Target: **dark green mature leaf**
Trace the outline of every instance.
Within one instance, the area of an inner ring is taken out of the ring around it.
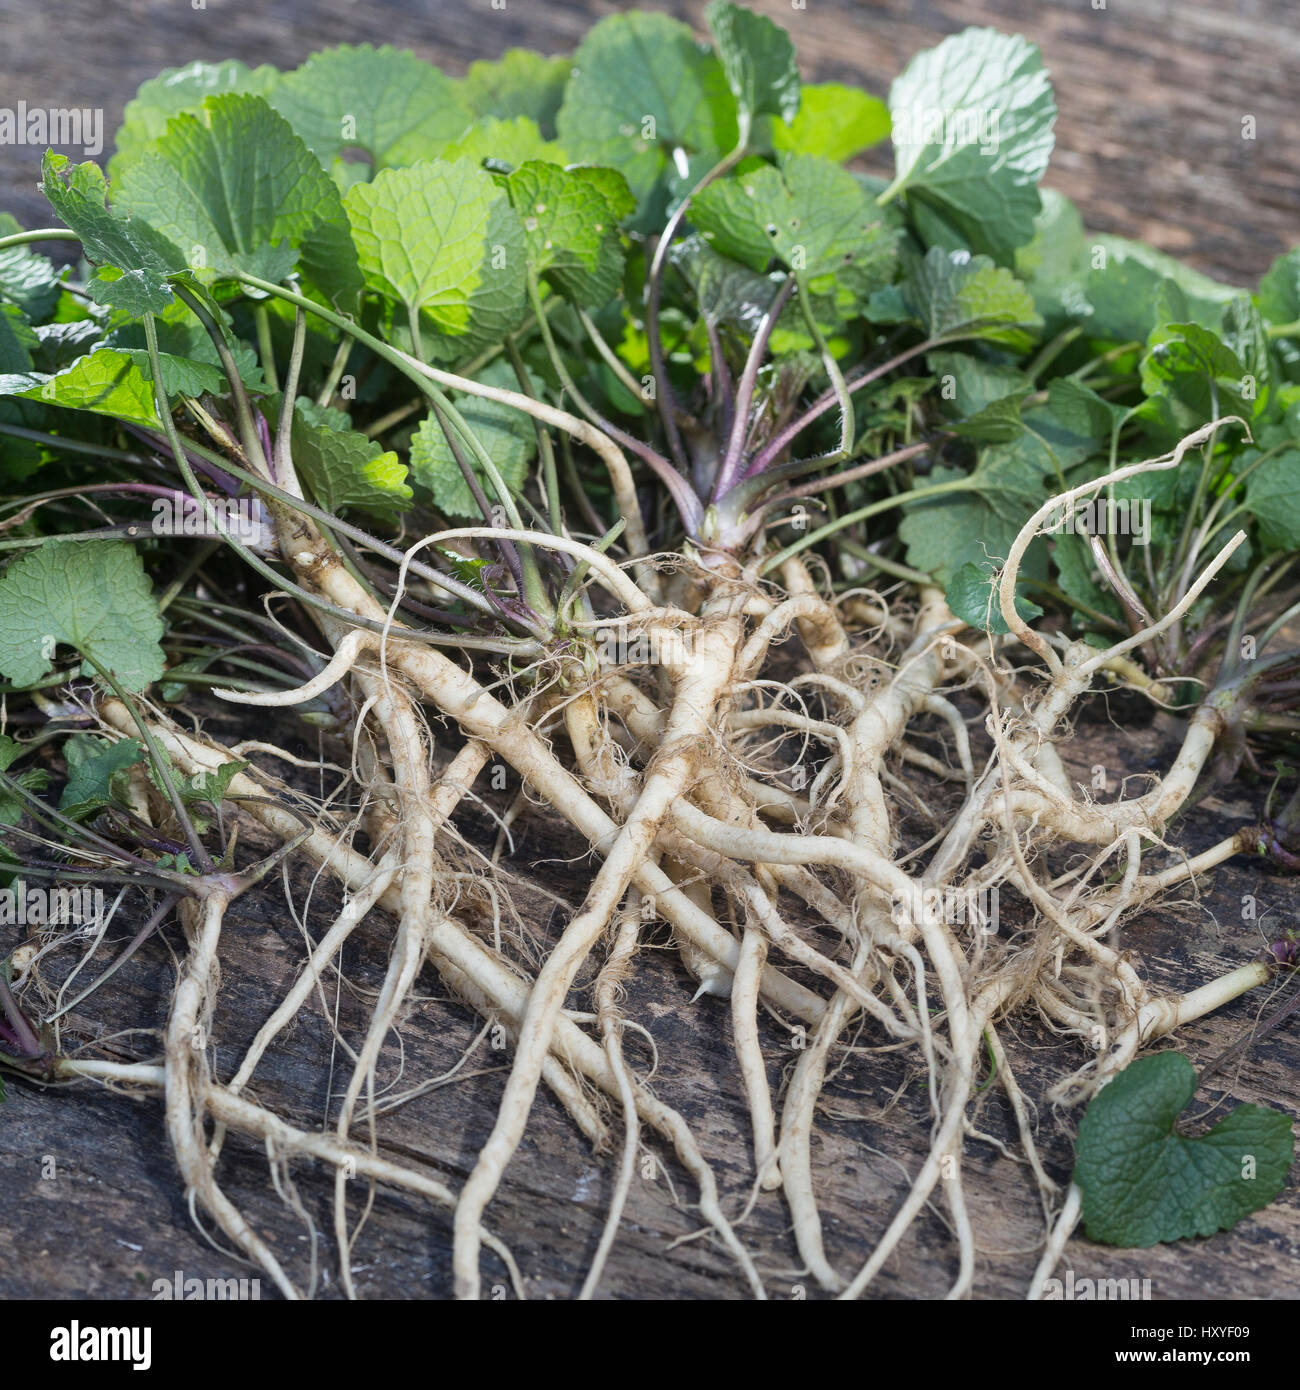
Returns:
[[[11,563],[0,578],[0,610],[6,617],[0,628],[0,672],[17,685],[30,685],[49,673],[58,644],[73,646],[84,658],[82,674],[92,675],[95,664],[109,671],[128,689],[139,690],[162,675],[165,657],[159,643],[163,630],[162,618],[139,554],[131,544],[113,541],[75,542],[47,539],[39,550]]]
[[[1159,296],[1173,288],[1180,291],[1186,306],[1185,317],[1217,330],[1221,326],[1223,307],[1241,291],[1221,284],[1147,245],[1112,236],[1100,235],[1093,238],[1094,253],[1086,286],[1086,297],[1095,310],[1087,325],[1089,334],[1118,342],[1146,340],[1152,330],[1169,320],[1159,312]]]
[[[109,163],[109,174],[115,181],[123,164],[163,136],[172,116],[201,107],[206,97],[230,92],[269,96],[281,76],[275,68],[265,64],[253,70],[237,59],[217,62],[197,61],[178,68],[168,69],[141,85],[134,99],[127,103],[115,142],[117,151]]]
[[[901,282],[874,294],[867,315],[876,322],[918,322],[931,342],[948,344],[967,339],[979,339],[1020,352],[1029,349],[1041,324],[1028,289],[1009,271],[996,266],[987,257],[933,248],[913,266]]]
[[[1285,450],[1262,462],[1251,472],[1246,485],[1246,505],[1258,521],[1261,540],[1267,547],[1283,551],[1300,549],[1300,447]],[[1256,451],[1247,451],[1241,458],[1239,468],[1243,469],[1259,456]]]
[[[790,155],[780,169],[761,163],[708,186],[693,202],[690,217],[714,249],[761,272],[774,257],[817,291],[819,278],[835,277],[836,282],[856,271],[867,283],[853,288],[868,293],[887,279],[894,262],[894,234],[855,178],[830,161],[814,155]]]
[[[670,253],[673,261],[692,287],[699,312],[714,324],[727,322],[753,336],[780,288],[778,282],[714,251],[700,235],[692,235],[675,244]]]
[[[953,573],[946,586],[945,599],[953,615],[974,628],[1004,635],[1010,631],[1003,617],[997,590],[999,575],[994,569],[972,562],[966,562]],[[1015,597],[1016,613],[1027,622],[1044,613],[1041,607],[1017,593]]]
[[[484,447],[509,488],[520,489],[536,449],[536,433],[532,420],[517,410],[493,400],[464,396],[457,401],[457,408]],[[431,491],[437,506],[454,517],[478,516],[478,507],[436,417],[431,412],[412,438],[410,460],[413,478]],[[508,365],[497,361],[480,373],[477,379],[484,384],[517,390],[517,382]],[[481,473],[470,450],[461,443],[461,450],[474,468],[489,500],[496,500],[492,483]]]
[[[295,71],[284,76],[271,94],[271,101],[319,160],[345,186],[352,181],[338,166],[347,151],[361,151],[374,172],[434,158],[469,126],[474,117],[451,79],[410,52],[381,47],[344,45],[317,53]]]
[[[1259,311],[1268,323],[1280,326],[1293,324],[1300,319],[1300,248],[1294,248],[1276,259],[1260,281],[1257,293]]]
[[[617,223],[635,207],[623,177],[611,170],[576,167],[566,169],[532,160],[511,173],[506,183],[507,193],[523,225],[530,269],[567,297],[587,308],[599,308],[616,295],[622,276],[625,258]]]
[[[770,115],[789,123],[800,106],[800,80],[793,44],[787,32],[769,19],[725,0],[715,0],[705,9],[705,18],[714,36],[716,50],[737,105],[740,118],[740,139],[747,141],[756,117]]]
[[[969,490],[907,504],[897,533],[907,547],[907,563],[946,582],[968,561],[985,571],[1004,561],[1020,528],[1048,496],[1044,482],[1051,472],[1051,460],[1038,440],[1026,436],[1012,443],[989,446],[981,450],[975,470],[968,476],[960,470],[941,467],[932,470],[924,485],[966,480]]]
[[[1219,415],[1236,414],[1249,418],[1253,407],[1242,395],[1245,371],[1237,356],[1215,332],[1196,323],[1171,323],[1153,331],[1148,341],[1149,348],[1140,368],[1143,389],[1149,399],[1135,412],[1151,426],[1171,436],[1184,436]]]
[[[68,767],[69,777],[59,801],[59,811],[77,821],[115,801],[114,785],[125,770],[141,761],[144,755],[143,745],[134,739],[124,739],[111,743],[93,735],[76,734],[66,740],[62,751]]]
[[[30,246],[21,244],[0,250],[0,302],[7,301],[18,306],[29,319],[40,321],[49,316],[60,294],[63,271],[55,267],[49,259],[32,250]],[[5,238],[19,233],[23,229],[11,214],[0,213],[0,238]]]
[[[345,200],[366,284],[431,324],[449,342],[430,346],[456,354],[499,339],[518,326],[525,305],[525,231],[506,194],[491,177],[467,160],[417,164],[409,168],[383,171],[372,183],[353,186]]]
[[[319,505],[332,512],[355,508],[382,515],[404,510],[414,495],[406,483],[407,471],[396,455],[362,433],[349,429],[344,413],[320,407],[302,396],[296,402],[291,438],[294,467]]]
[[[556,136],[556,120],[572,68],[571,60],[561,57],[547,58],[532,50],[509,49],[500,60],[472,62],[460,86],[461,99],[474,116],[507,119],[526,117],[535,122],[546,140]]]
[[[175,116],[161,140],[124,165],[119,187],[120,199],[185,249],[195,272],[246,273],[277,283],[301,262],[303,273],[340,306],[354,303],[361,281],[339,193],[287,121],[258,96],[229,94],[207,98],[199,112]]]
[[[1040,205],[1037,187],[1051,155],[1056,105],[1038,48],[1023,38],[972,27],[915,57],[890,89],[896,175],[888,196],[903,194],[922,241],[952,250],[962,247],[989,254],[1004,265],[1032,236]]]
[[[737,108],[720,60],[694,38],[687,26],[665,15],[636,12],[609,16],[590,30],[575,56],[575,68],[556,122],[562,145],[579,159],[620,169],[642,208],[637,225],[651,226],[663,210],[666,176],[677,151],[714,160],[735,148],[738,138]]]
[[[26,809],[22,797],[7,787],[0,786],[0,825],[18,825]],[[29,792],[38,792],[48,785],[49,775],[43,768],[30,768],[16,774],[10,774],[13,781]],[[13,763],[29,749],[7,735],[0,735],[0,772],[8,772]],[[8,962],[0,962],[0,976],[5,972]]]
[[[885,103],[863,91],[837,83],[803,85],[798,112],[789,124],[773,121],[770,126],[771,144],[776,151],[816,155],[838,162],[844,162],[888,137],[891,129],[890,112]]]
[[[1074,204],[1053,189],[1043,188],[1039,190],[1042,206],[1035,219],[1033,239],[1016,251],[1014,263],[1017,274],[1027,283],[1034,298],[1036,308],[1047,324],[1048,333],[1058,331],[1068,323],[1087,318],[1093,312],[1087,294],[1091,263],[1091,242],[1085,230],[1082,218]]]
[[[1283,1188],[1295,1145],[1290,1118],[1281,1112],[1250,1104],[1238,1105],[1206,1135],[1189,1139],[1176,1130],[1176,1121],[1197,1090],[1196,1070],[1182,1053],[1163,1052],[1134,1061],[1092,1099],[1080,1123],[1074,1179],[1083,1194],[1083,1220],[1090,1239],[1133,1249],[1232,1228],[1241,1219],[1268,1204]]]
[[[102,271],[86,286],[96,302],[121,308],[131,313],[163,312],[174,299],[168,278],[188,268],[184,255],[168,238],[142,218],[111,210],[107,204],[107,182],[96,164],[88,162],[72,168],[66,156],[48,152],[44,159],[41,189],[60,218],[80,237],[86,259]],[[101,268],[109,268],[120,273],[107,278]]]

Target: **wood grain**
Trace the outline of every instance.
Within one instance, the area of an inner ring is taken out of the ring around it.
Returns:
[[[1235,6],[1126,0],[1104,10],[1047,0],[810,1],[806,10],[764,0],[757,6],[792,29],[808,76],[859,83],[879,93],[912,53],[970,22],[1024,32],[1044,47],[1062,112],[1050,181],[1077,200],[1092,227],[1145,238],[1232,282],[1248,284],[1299,236],[1300,188],[1292,163],[1300,137],[1295,100],[1300,39],[1281,0]],[[109,130],[137,84],[163,67],[202,56],[291,66],[323,44],[368,41],[405,44],[451,71],[519,44],[565,52],[610,5],[508,0],[507,6],[326,0],[275,6],[212,0],[202,9],[151,0],[63,0],[57,8],[0,0],[0,104],[104,106]],[[247,1274],[193,1231],[165,1145],[159,1105],[87,1089],[47,1092],[18,1082],[0,1113],[0,1296],[148,1297],[154,1280]],[[885,1227],[924,1153],[928,1128],[923,1084],[887,1054],[851,1058],[827,1094],[813,1155],[832,1261],[851,1270]],[[745,1104],[737,1084],[725,1008],[712,1000],[688,1003],[693,986],[667,949],[643,952],[626,1004],[659,1047],[658,1090],[695,1124],[734,1212],[745,1202],[750,1180]],[[609,1193],[609,1163],[595,1160],[547,1095],[489,1217],[527,1271],[530,1297],[573,1297],[597,1240]],[[1228,1235],[1149,1251],[1120,1253],[1074,1240],[1067,1255],[1078,1277],[1150,1278],[1154,1298],[1294,1298],[1300,1239],[1300,1195],[1294,1190]],[[1238,859],[1216,873],[1197,899],[1142,918],[1124,938],[1160,985],[1179,990],[1249,958],[1262,944],[1261,928],[1241,914],[1246,894],[1277,924],[1295,919],[1297,885]],[[745,1286],[708,1240],[667,1247],[699,1226],[659,1175],[635,1183],[601,1295],[619,1298],[740,1298]],[[292,977],[302,938],[277,887],[237,905],[227,930],[217,1069],[226,1073]],[[448,1217],[415,1200],[382,1192],[352,1255],[362,1296],[444,1297],[450,1285]],[[987,1143],[971,1141],[969,1182],[984,1297],[1023,1294],[1041,1224],[1020,1168]],[[420,1159],[457,1187],[490,1127],[500,1079],[479,1077],[424,1094],[385,1121],[384,1152]],[[383,1057],[381,1081],[437,1077],[475,1037],[477,1023],[428,974]],[[307,1126],[325,1115],[331,1030],[319,1010],[306,1013],[259,1074],[255,1094]],[[171,948],[156,940],[75,1017],[73,1038],[88,1043],[123,1025],[158,1028],[173,974]],[[281,1255],[302,1269],[308,1239],[270,1190],[264,1154],[231,1140],[220,1172],[227,1191]],[[1289,1023],[1208,1091],[1295,1111],[1300,1107],[1300,1041]],[[955,1272],[954,1250],[939,1216],[927,1213],[876,1283],[876,1297],[940,1296]],[[1097,761],[1123,776],[1163,765],[1178,742],[1176,729],[1084,725],[1068,757],[1081,780]],[[581,844],[534,816],[519,826],[515,868],[573,904],[593,872]],[[775,1297],[817,1296],[798,1270],[780,1194],[761,1199],[742,1230]],[[1024,1088],[1035,1098],[1082,1056],[1026,1020],[1010,1039]],[[39,151],[0,146],[0,202],[32,226],[49,220],[35,188]],[[1228,802],[1205,801],[1179,828],[1179,841],[1194,852],[1258,813],[1258,787]],[[1182,1034],[1179,1046],[1202,1065],[1250,1024],[1262,1001],[1245,999]],[[347,974],[363,990],[382,978],[393,924],[378,918],[347,948]],[[1073,1160],[1068,1126],[1043,1103],[1039,1136],[1050,1172],[1064,1182]],[[330,1175],[305,1162],[294,1173],[318,1229],[329,1231]],[[541,938],[558,930],[555,907],[537,892],[526,896],[530,932]],[[977,1121],[992,1136],[1009,1137],[1006,1105],[990,1090]],[[327,921],[338,899],[324,883],[314,887],[313,919]],[[346,991],[338,1003],[345,1028],[361,1018],[360,1001]],[[501,1056],[480,1045],[469,1072],[500,1066]],[[699,23],[700,2],[660,7]],[[1257,139],[1241,140],[1242,115],[1257,117]],[[783,1056],[776,1031],[766,1034],[769,1057]],[[300,904],[310,883],[299,873],[292,884]],[[674,1167],[671,1178],[687,1202],[691,1190]]]

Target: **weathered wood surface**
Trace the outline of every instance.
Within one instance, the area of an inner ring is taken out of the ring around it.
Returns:
[[[1051,181],[1079,201],[1091,226],[1146,238],[1224,278],[1248,284],[1297,236],[1300,187],[1290,159],[1300,140],[1294,97],[1300,38],[1280,0],[1237,8],[1131,0],[1101,12],[1076,4],[975,0],[874,4],[811,0],[808,10],[762,4],[794,31],[807,74],[882,89],[909,54],[969,22],[1022,31],[1043,44],[1062,110]],[[162,67],[204,55],[291,66],[316,47],[345,40],[406,43],[453,71],[518,43],[564,52],[609,4],[558,6],[534,0],[443,5],[332,1],[278,7],[210,0],[203,11],[156,0],[64,0],[57,8],[0,0],[0,104],[104,105],[109,130],[136,84]],[[153,1280],[247,1274],[192,1229],[161,1127],[160,1106],[87,1088],[46,1092],[13,1083],[0,1118],[0,1296],[148,1297]],[[888,1055],[853,1058],[828,1090],[813,1155],[832,1261],[852,1270],[886,1226],[925,1150],[925,1088]],[[692,985],[670,951],[646,951],[628,988],[627,1010],[654,1034],[661,1059],[655,1087],[695,1124],[734,1212],[750,1186],[747,1116],[732,1062],[726,1008],[711,999],[688,1005]],[[610,1163],[596,1161],[546,1094],[489,1219],[516,1252],[533,1297],[572,1297],[594,1250],[610,1189]],[[1299,1293],[1300,1196],[1294,1189],[1232,1233],[1145,1252],[1116,1252],[1075,1240],[1067,1253],[1078,1277],[1150,1278],[1154,1297],[1271,1298]],[[1264,938],[1240,906],[1249,893],[1276,929],[1295,921],[1297,885],[1238,858],[1204,882],[1199,900],[1146,916],[1125,938],[1158,984],[1180,990],[1251,957]],[[667,1249],[699,1221],[674,1206],[664,1178],[636,1183],[601,1293],[622,1298],[736,1298],[745,1290],[730,1262],[705,1239]],[[302,938],[278,886],[235,907],[227,930],[217,1069],[226,1074],[297,968]],[[449,1219],[419,1201],[382,1192],[352,1254],[362,1296],[444,1297],[449,1286]],[[969,1195],[981,1253],[977,1284],[986,1297],[1023,1293],[1041,1220],[1020,1168],[984,1142],[969,1144]],[[491,1124],[497,1088],[483,1076],[427,1093],[384,1121],[385,1152],[419,1158],[457,1187]],[[306,1126],[324,1115],[331,1030],[318,1011],[305,1013],[259,1074],[256,1095]],[[400,1027],[407,1085],[452,1066],[478,1026],[429,973]],[[159,1027],[174,967],[169,948],[155,941],[76,1020],[84,1037],[122,1026]],[[1196,1099],[1200,1108],[1222,1095],[1300,1111],[1300,1032],[1290,1023]],[[271,1191],[263,1153],[231,1139],[220,1171],[227,1192],[284,1257],[301,1270],[307,1238]],[[1081,780],[1098,761],[1120,777],[1164,766],[1178,743],[1176,729],[1083,724],[1068,759]],[[939,1296],[955,1271],[954,1249],[940,1218],[928,1212],[874,1286],[877,1297]],[[533,817],[520,826],[516,864],[550,892],[576,904],[592,874],[581,844]],[[815,1292],[800,1275],[780,1194],[764,1196],[742,1229],[774,1297]],[[1025,1089],[1036,1096],[1083,1056],[1028,1022],[1013,1031]],[[1257,815],[1263,790],[1244,786],[1234,800],[1203,802],[1177,831],[1193,853]],[[38,152],[0,146],[0,202],[32,225],[48,220],[34,192]],[[1181,1048],[1202,1065],[1247,1027],[1263,1001],[1248,998],[1181,1034]],[[382,977],[392,926],[378,918],[357,935],[344,956],[350,981],[372,989]],[[329,1175],[315,1164],[294,1165],[301,1193],[320,1230],[329,1232]],[[1044,1105],[1039,1136],[1050,1172],[1065,1181],[1072,1161],[1069,1134]],[[1008,1135],[1007,1108],[994,1088],[978,1119],[983,1130]],[[537,933],[558,931],[559,912],[533,894],[529,916]],[[322,882],[313,899],[313,920],[328,920],[338,896]],[[356,998],[343,993],[339,1019],[345,1030],[361,1016]],[[481,1045],[465,1070],[490,1069],[500,1058]],[[382,1080],[395,1079],[400,1053],[390,1038]],[[1257,116],[1257,140],[1240,139],[1244,114]],[[666,7],[698,22],[701,3]],[[301,907],[308,880],[295,875],[294,900]],[[690,1184],[674,1167],[672,1180],[689,1201]]]

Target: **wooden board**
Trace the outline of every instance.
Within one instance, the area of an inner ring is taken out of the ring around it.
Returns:
[[[1022,31],[1044,46],[1062,110],[1051,182],[1078,200],[1091,226],[1143,237],[1226,279],[1249,285],[1296,237],[1300,191],[1289,160],[1300,139],[1293,96],[1300,40],[1279,0],[1252,6],[1248,21],[1210,4],[1170,6],[1137,0],[1096,12],[1081,5],[978,0],[863,5],[821,0],[802,12],[769,1],[758,6],[792,28],[808,76],[856,82],[880,92],[910,54],[969,22]],[[149,1297],[155,1280],[249,1275],[192,1228],[161,1126],[160,1105],[88,1089],[44,1091],[16,1082],[0,1112],[0,1296]],[[65,1],[56,9],[0,0],[0,90],[34,105],[104,105],[109,130],[134,86],[163,67],[206,55],[291,66],[316,47],[342,41],[398,41],[455,71],[518,43],[564,52],[608,6],[511,0],[508,7],[329,1],[262,8],[213,0],[201,11],[157,0]],[[885,1227],[927,1147],[924,1085],[887,1054],[854,1056],[828,1091],[813,1155],[832,1261],[852,1272]],[[643,952],[626,1007],[656,1040],[656,1088],[695,1125],[733,1213],[743,1205],[751,1182],[746,1111],[735,1073],[726,1008],[713,999],[688,1004],[693,985],[669,950]],[[579,1287],[605,1215],[611,1163],[594,1158],[552,1099],[544,1094],[490,1218],[527,1273],[529,1297],[571,1297]],[[1150,1278],[1152,1297],[1294,1298],[1300,1200],[1294,1189],[1229,1235],[1141,1252],[1116,1252],[1074,1240],[1067,1255],[1077,1277]],[[1237,858],[1202,885],[1199,900],[1150,914],[1126,932],[1126,943],[1160,985],[1180,990],[1251,958],[1264,937],[1241,907],[1248,894],[1278,928],[1295,920],[1297,884]],[[690,1182],[675,1165],[635,1184],[601,1295],[625,1298],[738,1298],[746,1293],[731,1262],[706,1239],[668,1247],[701,1223],[670,1194],[692,1201]],[[217,1071],[227,1073],[293,976],[302,934],[278,884],[235,906],[226,935]],[[449,1290],[449,1218],[424,1203],[381,1191],[351,1256],[362,1296],[441,1297]],[[967,1167],[983,1297],[1023,1294],[1042,1223],[1022,1170],[990,1144],[971,1140]],[[457,1188],[490,1127],[500,1079],[480,1076],[428,1092],[385,1119],[384,1152],[421,1160]],[[479,1028],[430,973],[384,1055],[381,1081],[409,1086],[451,1068]],[[306,1126],[326,1112],[331,1031],[319,1010],[305,1014],[258,1075],[256,1095]],[[82,1037],[162,1024],[174,959],[156,940],[76,1017]],[[295,1271],[304,1268],[309,1238],[271,1190],[264,1153],[230,1139],[220,1172],[226,1191]],[[1197,1098],[1198,1114],[1222,1093],[1295,1112],[1300,1105],[1300,1030],[1289,1024]],[[1124,720],[1082,725],[1068,760],[1082,780],[1098,762],[1120,777],[1164,766],[1177,745],[1177,730]],[[927,1213],[873,1287],[876,1297],[939,1297],[955,1273],[954,1246],[938,1214]],[[576,905],[593,871],[583,846],[532,816],[518,828],[516,864],[549,892]],[[774,1297],[818,1296],[800,1272],[781,1197],[761,1198],[741,1230]],[[1036,1098],[1083,1057],[1028,1021],[1012,1030],[1023,1085]],[[1176,834],[1194,852],[1257,815],[1262,790],[1241,787],[1230,801],[1202,803]],[[38,151],[0,146],[0,201],[32,226],[48,220],[34,186]],[[1247,1028],[1263,1001],[1247,998],[1181,1034],[1181,1048],[1202,1064]],[[376,987],[386,962],[392,924],[378,917],[347,948],[346,973],[359,989]],[[328,1172],[301,1162],[293,1174],[331,1262]],[[1039,1137],[1050,1172],[1064,1182],[1071,1167],[1070,1119],[1042,1106]],[[564,911],[531,894],[530,931],[554,938]],[[1006,1105],[991,1089],[977,1121],[992,1136],[1009,1136]],[[313,923],[327,922],[339,899],[324,881],[314,887]],[[500,1067],[503,1056],[482,1042],[465,1071]],[[362,1015],[347,992],[338,1002],[343,1030]],[[300,908],[311,883],[297,871],[290,894]],[[775,1081],[783,1034],[767,1031]],[[1257,116],[1257,140],[1241,140],[1241,116]],[[661,7],[699,22],[701,3]],[[144,1045],[129,1037],[114,1046],[134,1056]]]

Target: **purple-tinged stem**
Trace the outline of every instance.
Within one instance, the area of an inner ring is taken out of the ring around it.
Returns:
[[[794,276],[788,276],[769,306],[751,345],[737,390],[731,429],[727,449],[718,473],[713,492],[714,501],[724,495],[741,475],[744,448],[749,422],[749,415],[759,371],[766,354],[772,331],[796,284]]]
[[[750,477],[762,472],[810,425],[838,403],[839,399],[834,391],[827,391],[802,416],[789,423],[755,454],[743,476]],[[907,350],[884,363],[846,381],[845,388],[848,393],[853,393],[933,347],[934,343],[928,340]]]

